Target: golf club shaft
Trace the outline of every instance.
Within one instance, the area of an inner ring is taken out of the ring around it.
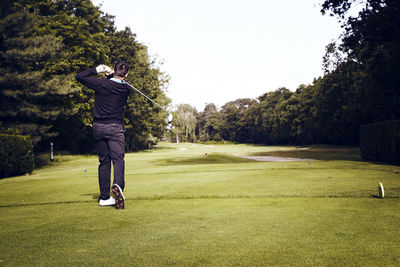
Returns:
[[[126,83],[128,85],[133,89],[139,93],[150,101],[154,104],[161,108],[162,109],[167,112],[167,110],[163,107],[153,100],[151,99],[139,90],[127,82],[125,80],[124,83]]]

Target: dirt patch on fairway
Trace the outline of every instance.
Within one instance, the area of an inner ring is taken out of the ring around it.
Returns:
[[[313,159],[295,158],[282,157],[270,156],[249,156],[245,157],[241,157],[244,158],[257,161],[276,162],[285,162],[302,161],[317,161]]]

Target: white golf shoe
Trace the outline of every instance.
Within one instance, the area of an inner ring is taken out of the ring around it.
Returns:
[[[106,200],[104,200],[100,199],[99,202],[99,206],[111,206],[115,205],[115,200],[111,195],[110,198]]]

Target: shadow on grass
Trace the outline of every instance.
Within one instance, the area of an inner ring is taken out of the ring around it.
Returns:
[[[90,198],[90,195],[92,199],[98,200],[99,198],[99,194],[97,193],[91,193],[87,194],[80,195],[82,196],[89,196]]]
[[[48,154],[39,154],[34,156],[34,165],[35,169],[39,169],[43,168],[47,166],[50,166],[52,162],[51,162]]]
[[[138,150],[132,151],[127,151],[127,153],[152,153],[156,151],[161,151],[172,150],[176,150],[176,148],[163,146],[159,147],[158,146],[154,146],[154,147]]]
[[[211,154],[205,154],[201,156],[195,157],[182,157],[172,158],[160,160],[155,161],[155,164],[163,166],[168,165],[186,165],[209,164],[225,164],[240,163],[244,163],[255,162],[252,160],[219,153],[213,153]]]
[[[389,199],[400,199],[400,196],[396,195],[392,195],[386,196],[382,198],[374,194],[361,194],[358,192],[346,192],[348,193],[328,194],[268,194],[260,195],[238,194],[214,195],[216,194],[204,195],[158,195],[147,197],[143,197],[139,196],[135,197],[129,199],[129,201],[143,201],[166,200],[187,200],[210,199],[287,199],[291,198],[306,199],[382,199],[380,200]],[[95,203],[97,202],[97,198],[96,200],[71,200],[47,202],[16,203],[0,204],[0,209],[4,208],[21,207],[35,206],[58,205],[72,204]]]
[[[252,156],[272,156],[279,157],[302,158],[311,158],[317,160],[338,160],[359,161],[363,161],[360,155],[360,151],[358,147],[350,147],[328,146],[311,146],[309,147],[299,147],[292,150],[274,151],[253,153]]]
[[[152,149],[153,150],[176,150],[176,148],[169,146],[159,146],[155,145]]]
[[[74,159],[76,155],[55,155],[54,157],[54,161],[51,161],[50,158],[49,154],[45,153],[41,153],[43,154],[35,154],[34,157],[34,168],[35,170],[53,166],[56,165],[58,165],[62,163],[67,162]]]

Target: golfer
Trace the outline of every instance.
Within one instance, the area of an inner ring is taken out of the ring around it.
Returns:
[[[115,64],[114,70],[105,65],[100,65],[94,68],[78,73],[75,77],[77,81],[90,88],[95,90],[95,99],[93,115],[93,135],[99,159],[98,175],[100,191],[99,206],[114,206],[118,209],[124,209],[125,205],[125,199],[123,192],[125,185],[124,177],[125,165],[124,159],[125,149],[125,140],[123,122],[124,108],[131,90],[124,82],[128,74],[129,66],[125,61],[120,61]],[[111,161],[113,162],[114,176],[114,181],[111,189],[115,197],[110,196],[111,165]],[[92,76],[104,72],[108,75],[113,75],[112,79],[94,77]]]

